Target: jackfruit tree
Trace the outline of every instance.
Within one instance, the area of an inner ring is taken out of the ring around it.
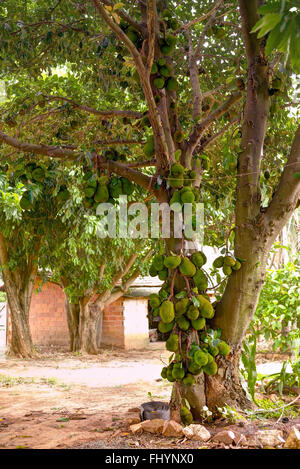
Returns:
[[[226,404],[236,408],[248,406],[248,402],[240,383],[238,369],[240,347],[255,310],[264,279],[267,256],[275,239],[297,206],[300,188],[299,178],[300,129],[297,125],[297,74],[300,70],[299,54],[299,6],[297,1],[259,1],[235,0],[228,4],[222,0],[182,1],[155,0],[115,3],[110,0],[91,0],[87,2],[22,1],[4,0],[0,6],[1,56],[1,76],[6,80],[9,99],[4,103],[0,137],[3,144],[2,160],[11,158],[12,147],[34,160],[51,158],[76,167],[90,161],[91,185],[87,184],[85,193],[87,209],[94,210],[94,202],[107,200],[120,193],[123,177],[149,193],[146,201],[189,203],[204,201],[206,222],[205,243],[225,247],[224,255],[216,259],[214,267],[226,277],[216,303],[212,305],[207,295],[209,285],[201,252],[190,252],[185,238],[168,237],[148,271],[165,282],[161,297],[149,299],[161,318],[160,331],[169,335],[166,346],[176,355],[162,374],[174,384],[172,407],[175,417],[188,422],[199,415],[204,403],[213,410]],[[184,404],[184,398],[190,403],[190,411]]]
[[[47,271],[51,270],[51,279],[61,285],[65,294],[65,302],[70,340],[70,350],[90,354],[97,354],[101,346],[102,328],[104,309],[127,293],[131,286],[138,277],[146,272],[147,259],[151,254],[151,243],[144,239],[102,239],[97,236],[97,224],[94,216],[90,216],[78,206],[76,210],[72,210],[67,229],[55,238],[45,237],[47,245],[39,257],[39,264]]]
[[[17,158],[13,164],[0,165],[0,218],[1,222],[0,237],[0,269],[11,317],[11,339],[8,345],[8,353],[25,358],[34,357],[36,353],[32,340],[29,322],[29,312],[31,301],[37,278],[39,257],[45,246],[45,237],[48,236],[54,239],[57,234],[64,231],[64,225],[59,214],[62,207],[61,193],[66,190],[57,182],[63,178],[63,173],[58,167],[58,163],[53,161],[48,165],[42,162],[40,166],[33,162],[29,163],[23,158]]]

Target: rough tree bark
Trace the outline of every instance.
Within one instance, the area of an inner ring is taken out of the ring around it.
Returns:
[[[0,231],[0,261],[5,289],[11,317],[12,329],[12,336],[8,348],[8,354],[24,358],[31,358],[37,355],[32,340],[29,323],[29,313],[32,295],[37,272],[36,254],[39,249],[39,241],[36,246],[35,255],[28,259],[27,265],[22,268],[16,267],[13,271],[8,267],[9,259],[7,247],[7,241]]]
[[[80,348],[79,326],[80,308],[79,303],[71,303],[65,294],[65,306],[67,317],[68,328],[69,332],[70,344],[70,350],[74,352],[79,350]]]

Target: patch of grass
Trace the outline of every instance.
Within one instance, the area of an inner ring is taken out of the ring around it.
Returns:
[[[30,378],[14,377],[7,375],[0,374],[0,387],[12,387],[16,385],[25,384],[30,384],[35,383],[35,378]]]
[[[289,419],[293,419],[299,417],[300,413],[299,409],[293,405],[289,405],[282,400],[279,399],[275,402],[269,399],[265,398],[266,399],[257,399],[257,403],[259,408],[247,413],[247,417],[254,419],[276,419],[284,417],[288,417]]]
[[[54,386],[68,390],[70,389],[70,386],[64,383],[60,383],[57,378],[54,377],[46,378],[43,377],[39,379],[33,377],[33,378],[14,377],[8,375],[0,374],[0,387],[11,387],[23,384],[41,384],[49,386]]]

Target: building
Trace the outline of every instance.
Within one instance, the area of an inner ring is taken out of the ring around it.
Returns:
[[[146,348],[149,343],[148,298],[150,294],[158,291],[162,282],[158,278],[145,277],[137,279],[129,291],[117,301],[105,308],[102,323],[102,330],[101,345],[112,345],[129,350]],[[33,341],[35,345],[52,345],[69,346],[69,336],[65,305],[65,296],[61,287],[57,284],[50,281],[43,283],[38,279],[32,298],[29,316],[30,327]],[[11,326],[9,314],[9,308],[6,308],[6,343],[9,343],[11,335]],[[2,307],[2,323],[4,324],[5,307]],[[5,336],[3,332],[2,343]]]

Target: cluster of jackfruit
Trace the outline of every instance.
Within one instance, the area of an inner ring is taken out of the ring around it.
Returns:
[[[175,359],[168,365],[170,366],[162,368],[161,376],[171,382],[181,382],[187,386],[191,386],[195,384],[195,376],[196,376],[203,372],[208,375],[212,376],[216,374],[218,369],[215,359],[217,355],[227,356],[231,352],[229,345],[224,341],[218,339],[214,341],[214,345],[208,342],[201,342],[199,346],[196,342],[192,343],[187,352],[187,360],[184,360],[178,352],[179,342],[179,336],[175,333],[171,333],[166,343],[166,349],[175,353]]]
[[[122,19],[121,18],[119,25],[120,27],[125,33],[131,41],[135,45],[138,50],[142,47],[143,39],[139,31]]]
[[[194,287],[197,288],[197,292],[205,292],[208,286],[208,282],[207,277],[201,268],[207,261],[205,254],[202,252],[194,252],[191,257],[186,257],[175,255],[166,256],[159,254],[155,256],[149,270],[150,277],[158,276],[160,280],[165,280],[168,278],[169,272],[177,268],[179,269],[181,276],[190,277]],[[184,288],[185,283],[182,277],[179,276],[175,279],[174,288],[180,291],[181,286]]]
[[[212,376],[216,374],[218,369],[216,356],[227,356],[230,352],[230,347],[225,341],[220,339],[221,331],[214,331],[208,328],[207,322],[214,317],[215,312],[209,297],[205,292],[208,286],[208,281],[205,273],[202,268],[207,260],[204,252],[195,252],[190,256],[172,255],[166,256],[160,253],[154,257],[150,270],[151,275],[158,275],[164,282],[158,293],[149,295],[149,304],[154,316],[159,316],[160,320],[158,326],[159,333],[167,334],[166,349],[172,353],[169,365],[162,369],[161,376],[171,382],[178,382],[188,386],[194,386],[196,376],[203,372],[207,375]],[[187,425],[192,423],[193,417],[190,411],[186,406],[182,404],[180,413],[182,422]],[[188,333],[197,334],[197,340],[190,345],[187,341]],[[184,348],[182,341],[184,337]]]
[[[178,202],[182,204],[187,203],[192,203],[199,200],[199,190],[190,187],[195,182],[196,176],[196,172],[193,170],[188,170],[183,167],[180,163],[174,163],[171,167],[169,172],[168,179],[168,183],[171,188],[177,189],[181,189],[181,191],[175,191],[172,196],[170,203]],[[174,139],[178,138],[178,132],[175,132]],[[180,132],[182,137],[184,138],[183,134]]]
[[[164,57],[160,57],[157,61],[153,63],[151,71],[151,75],[154,75],[153,79],[153,83],[156,88],[160,89],[164,88],[169,91],[176,91],[178,86],[177,80],[172,76],[172,69],[170,65],[169,65]]]
[[[127,179],[122,177],[118,178],[114,176],[109,177],[105,175],[98,177],[97,178],[93,172],[88,172],[84,177],[84,193],[85,197],[84,200],[84,204],[85,208],[96,208],[99,203],[106,203],[104,202],[114,203],[114,199],[118,199],[119,195],[131,195],[134,190],[134,186],[132,182]]]
[[[224,275],[229,275],[233,272],[231,271],[236,271],[240,269],[241,267],[241,262],[228,255],[224,256],[220,256],[214,260],[213,265],[213,267],[218,268],[222,268]]]
[[[24,165],[21,161],[16,167],[14,174],[14,178],[20,181],[25,186],[32,184],[42,185],[46,187],[50,190],[54,190],[54,187],[56,183],[55,175],[51,174],[52,167],[44,165],[46,164],[40,163],[30,162]],[[35,209],[37,200],[34,196],[32,190],[26,190],[23,194],[20,200],[20,205],[23,210],[31,210]],[[70,196],[70,193],[65,185],[61,185],[58,193],[57,194],[57,200],[60,202],[67,200]]]
[[[164,9],[160,15],[164,22],[167,28],[172,30],[175,31],[179,28],[179,24],[177,20],[173,15],[170,9]]]

